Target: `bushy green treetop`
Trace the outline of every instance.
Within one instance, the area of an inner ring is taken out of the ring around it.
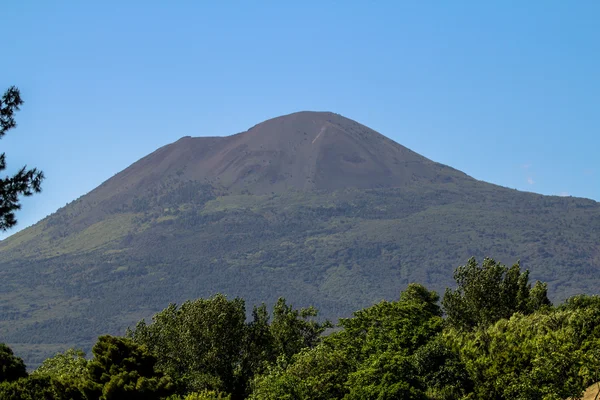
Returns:
[[[4,343],[0,343],[0,382],[13,381],[23,377],[27,377],[26,367],[22,359],[15,356],[11,348]]]
[[[487,326],[503,318],[509,318],[516,312],[529,314],[543,307],[551,305],[547,295],[547,287],[545,283],[538,282],[532,287],[529,281],[529,270],[521,272],[519,263],[515,264],[510,268],[490,258],[485,258],[482,264],[478,264],[475,258],[471,258],[465,266],[460,266],[455,270],[454,277],[458,287],[454,290],[447,288],[442,301],[442,305],[447,317],[448,323],[457,328],[469,330],[478,326]]]

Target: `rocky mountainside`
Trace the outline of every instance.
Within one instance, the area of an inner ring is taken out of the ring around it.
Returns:
[[[226,137],[185,137],[150,154],[39,223],[0,242],[0,340],[9,343],[31,365],[58,350],[73,346],[88,348],[99,333],[122,333],[126,327],[172,303],[219,293],[244,297],[248,303],[273,302],[281,295],[297,306],[316,305],[329,319],[344,316],[383,298],[395,298],[408,282],[417,281],[439,291],[452,283],[452,270],[472,256],[491,256],[508,264],[520,259],[523,267],[531,270],[533,278],[549,282],[550,296],[557,300],[581,292],[598,293],[600,278],[600,204],[590,200],[523,193],[476,180],[456,170],[429,160],[361,124],[332,113],[301,112],[265,121],[242,133]]]

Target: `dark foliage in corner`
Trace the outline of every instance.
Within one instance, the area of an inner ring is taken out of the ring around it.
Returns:
[[[15,216],[15,211],[21,208],[19,200],[19,196],[30,196],[41,191],[41,184],[44,178],[43,172],[35,168],[29,170],[25,165],[13,175],[4,178],[0,178],[0,230],[5,230],[13,226],[17,223]],[[16,127],[16,122],[14,116],[15,113],[23,103],[19,90],[13,86],[8,89],[0,99],[0,139],[10,130]],[[6,153],[0,154],[0,172],[6,169]]]

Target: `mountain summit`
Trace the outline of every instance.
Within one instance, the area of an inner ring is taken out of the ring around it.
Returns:
[[[404,147],[369,128],[354,121],[330,112],[298,112],[265,121],[242,133],[225,137],[184,137],[176,142],[163,147],[137,162],[103,185],[106,192],[113,193],[124,187],[134,192],[147,186],[149,182],[159,181],[175,174],[184,179],[202,182],[220,187],[230,193],[268,194],[281,193],[287,190],[337,190],[347,188],[369,189],[398,187],[422,181],[431,182],[448,182],[454,180],[469,179],[466,175],[449,167],[434,162]]]
[[[220,293],[245,298],[249,304],[272,303],[282,295],[296,306],[316,305],[326,317],[336,319],[382,299],[395,299],[409,282],[420,282],[439,292],[452,283],[452,270],[472,256],[489,256],[508,264],[520,259],[533,277],[547,282],[551,298],[560,300],[579,292],[597,293],[600,282],[600,204],[590,200],[523,193],[472,179],[463,173],[430,160],[360,124],[336,114],[321,112],[301,112],[267,120],[242,133],[226,137],[185,137],[146,156],[88,193],[40,222],[0,242],[0,337],[26,359],[28,366],[70,346],[88,349],[100,333],[122,334],[125,328],[173,303]]]

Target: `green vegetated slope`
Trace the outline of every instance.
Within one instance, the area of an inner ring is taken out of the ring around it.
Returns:
[[[125,328],[172,303],[220,293],[244,297],[249,304],[272,303],[282,295],[298,306],[316,305],[324,317],[336,319],[383,299],[394,299],[409,282],[420,282],[438,291],[452,284],[452,270],[471,256],[492,256],[509,264],[519,258],[534,278],[548,282],[550,296],[557,301],[578,293],[597,293],[600,282],[600,205],[592,200],[544,196],[511,190],[475,180],[454,169],[433,162],[354,122],[331,113],[300,113],[265,122],[244,133],[224,138],[185,138],[142,159],[89,193],[37,224],[0,243],[0,337],[33,365],[60,349],[77,346],[88,349],[100,333],[122,334]]]

